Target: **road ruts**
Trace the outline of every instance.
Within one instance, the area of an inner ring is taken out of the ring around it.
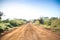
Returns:
[[[52,32],[43,28],[44,27],[39,27],[31,23],[29,23],[24,25],[20,27],[19,27],[15,30],[10,33],[7,34],[2,37],[1,36],[1,40],[60,40],[60,36],[59,36]]]

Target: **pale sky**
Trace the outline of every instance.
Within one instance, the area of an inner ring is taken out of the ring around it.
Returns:
[[[15,18],[19,18],[20,20],[20,18],[29,20],[32,19],[36,19],[42,16],[45,17],[60,17],[60,1],[58,0],[59,1],[55,0],[0,0],[0,11],[4,13],[5,16],[3,16],[3,19],[7,19],[8,18],[12,19]]]

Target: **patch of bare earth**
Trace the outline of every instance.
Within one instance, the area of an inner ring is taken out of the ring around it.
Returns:
[[[21,27],[19,27],[15,30],[1,37],[1,40],[60,40],[60,36],[59,36],[52,32],[43,28],[44,27],[39,27],[31,23],[27,23],[29,24],[24,25]]]

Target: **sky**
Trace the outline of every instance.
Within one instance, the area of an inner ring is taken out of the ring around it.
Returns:
[[[32,19],[36,19],[40,17],[60,17],[60,0],[0,0],[0,11],[4,13],[3,18],[4,19],[10,18],[11,19],[17,18],[20,19],[20,18],[28,20]]]

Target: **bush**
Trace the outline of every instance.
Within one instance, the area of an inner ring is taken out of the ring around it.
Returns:
[[[51,25],[52,28],[55,29],[60,29],[60,19],[57,19],[53,21]]]
[[[26,23],[24,20],[20,20],[16,19],[15,20],[11,20],[10,23],[12,26],[18,26],[23,24]]]
[[[44,24],[44,21],[42,17],[39,21],[40,21],[40,24]]]

